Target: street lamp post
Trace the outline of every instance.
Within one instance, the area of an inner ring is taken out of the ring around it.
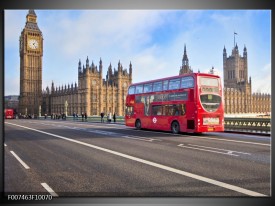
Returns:
[[[39,117],[41,117],[41,105],[39,105]]]
[[[67,111],[68,103],[66,99],[64,106],[65,104],[65,114],[67,117]]]

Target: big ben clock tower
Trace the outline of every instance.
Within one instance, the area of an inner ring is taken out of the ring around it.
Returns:
[[[38,116],[41,112],[42,96],[42,67],[43,45],[43,40],[42,33],[39,28],[37,24],[37,18],[36,14],[34,10],[29,10],[29,11],[26,17],[26,21],[25,28],[22,30],[19,41],[20,52],[20,88],[19,107],[19,111],[22,115],[33,114]]]

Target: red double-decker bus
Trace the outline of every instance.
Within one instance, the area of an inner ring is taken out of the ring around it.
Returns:
[[[5,117],[5,119],[14,119],[15,118],[14,109],[5,109],[4,113]]]
[[[133,84],[129,86],[126,101],[125,122],[126,126],[135,127],[138,129],[147,129],[169,131],[176,134],[180,132],[196,133],[224,131],[224,119],[223,96],[221,81],[220,77],[216,75],[203,73],[190,73],[171,77]]]

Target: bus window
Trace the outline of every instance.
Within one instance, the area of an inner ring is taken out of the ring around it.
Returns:
[[[168,116],[169,116],[169,105],[163,105],[163,115]]]
[[[141,101],[144,103],[144,114],[145,116],[149,116],[150,112],[150,104],[151,106],[150,102],[151,104],[150,99],[150,95],[146,95],[148,96],[144,96]]]
[[[218,78],[214,78],[200,77],[200,84],[202,85],[209,86],[213,86],[218,87],[219,85],[219,80]]]
[[[178,105],[173,105],[173,116],[179,116],[180,114],[179,108]]]
[[[193,77],[182,77],[181,88],[190,88],[194,87],[194,81]]]
[[[186,109],[185,104],[179,104],[179,109],[180,115],[185,115],[186,111]]]
[[[163,88],[164,92],[166,90],[168,90],[168,80],[164,80],[163,83]]]
[[[145,84],[144,87],[144,93],[152,92],[153,87],[152,84],[152,83],[148,84]]]
[[[178,89],[180,88],[180,78],[176,78],[178,79],[174,79],[170,80],[169,85],[169,90]]]
[[[169,115],[176,116],[180,116],[184,115],[186,111],[185,108],[185,104],[175,104],[173,105],[169,105]]]
[[[129,91],[128,89],[128,94],[135,94],[135,86],[130,86]]]
[[[161,91],[162,91],[162,82],[161,81],[159,82],[154,82],[153,89],[154,92]]]
[[[131,116],[133,113],[133,107],[131,106],[126,106],[125,113],[127,115]]]
[[[162,110],[162,106],[160,105],[153,105],[152,108],[152,115],[163,115]]]
[[[136,90],[135,94],[138,94],[143,93],[143,84],[139,85],[136,86]]]

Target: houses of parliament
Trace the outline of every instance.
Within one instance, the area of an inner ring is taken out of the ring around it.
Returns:
[[[223,70],[224,88],[223,92],[224,98],[224,110],[225,114],[231,114],[258,113],[264,113],[266,114],[271,112],[271,95],[262,93],[252,93],[252,81],[250,76],[248,80],[247,49],[245,45],[243,51],[243,56],[241,56],[239,52],[238,46],[236,43],[233,48],[230,56],[227,56],[227,52],[224,46],[223,53]],[[182,62],[182,65],[180,69],[179,74],[189,73],[194,72],[189,65],[189,62],[185,46]],[[209,72],[213,71],[213,67]]]
[[[103,63],[100,58],[98,66],[90,62],[89,57],[83,65],[80,59],[76,68],[78,71],[78,84],[56,86],[54,82],[42,92],[42,68],[43,46],[43,36],[38,26],[36,14],[34,10],[29,10],[26,19],[26,23],[24,28],[21,33],[19,40],[20,44],[20,91],[18,112],[22,114],[33,114],[40,115],[58,113],[67,113],[67,115],[80,114],[84,111],[89,116],[94,115],[98,115],[102,112],[107,113],[115,113],[120,116],[124,115],[126,98],[128,86],[132,83],[132,65],[130,61],[128,72],[119,61],[115,70],[110,63],[108,68],[106,78],[103,78]],[[231,56],[227,57],[227,53],[224,47],[223,52],[224,88],[224,99],[225,113],[269,113],[271,110],[271,98],[270,94],[252,93],[251,88],[252,83],[251,76],[248,80],[247,50],[244,46],[243,56],[240,56],[237,43],[232,50]],[[179,73],[180,74],[193,72],[190,66],[185,45],[182,63]]]
[[[106,114],[110,112],[112,113],[116,112],[117,115],[124,115],[126,98],[128,86],[132,83],[132,63],[129,64],[129,71],[123,67],[119,60],[116,70],[110,63],[105,80],[103,77],[103,64],[101,58],[98,66],[93,63],[91,65],[88,56],[84,65],[82,65],[80,59],[78,65],[78,85],[76,84],[56,86],[53,81],[51,86],[42,91],[42,67],[43,45],[43,37],[37,23],[37,17],[34,10],[29,10],[28,15],[27,13],[25,28],[22,30],[20,38],[20,85],[19,108],[19,113],[24,114],[33,114],[37,115],[52,114],[67,113],[67,115],[86,113],[88,116],[93,115],[99,115],[102,111]]]

